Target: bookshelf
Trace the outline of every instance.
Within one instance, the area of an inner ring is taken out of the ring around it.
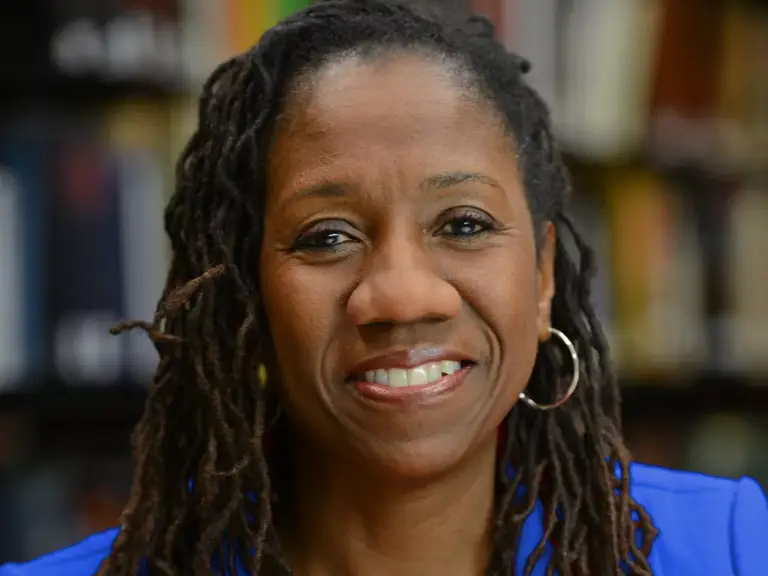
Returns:
[[[269,25],[305,4],[305,0],[258,1],[154,0],[131,12],[118,2],[29,0],[0,6],[0,61],[7,81],[0,97],[0,366],[0,561],[27,558],[65,544],[77,536],[112,523],[127,494],[129,433],[142,411],[154,361],[153,350],[140,334],[111,338],[106,328],[116,320],[151,316],[169,258],[161,228],[162,209],[172,185],[172,165],[194,123],[194,94],[217,62],[249,46]],[[500,39],[535,63],[530,79],[552,105],[554,122],[574,176],[573,216],[598,255],[599,272],[593,287],[593,301],[607,329],[624,392],[623,411],[629,445],[641,460],[725,475],[752,474],[768,484],[768,459],[758,445],[768,437],[768,262],[768,59],[768,4],[763,0],[710,2],[703,0],[590,0],[574,3],[567,18],[560,0],[476,0],[470,4],[496,19]],[[466,0],[446,0],[444,7],[454,10],[467,6]],[[23,38],[11,46],[12,30],[24,30]],[[30,517],[46,531],[20,523]],[[22,528],[4,533],[13,521]],[[441,0],[412,0],[422,5]]]

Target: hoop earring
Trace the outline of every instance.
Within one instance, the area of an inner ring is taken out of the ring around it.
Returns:
[[[570,354],[573,365],[573,373],[569,387],[563,397],[553,403],[547,404],[540,404],[531,399],[523,392],[519,392],[519,399],[526,403],[530,407],[539,411],[549,411],[558,408],[567,402],[575,392],[579,384],[580,372],[580,363],[578,355],[573,342],[562,332],[554,328],[549,327],[549,333],[559,338],[568,350]]]

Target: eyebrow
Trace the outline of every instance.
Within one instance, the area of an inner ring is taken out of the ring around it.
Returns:
[[[502,190],[501,185],[494,179],[481,173],[471,172],[445,172],[429,177],[422,182],[421,187],[425,189],[439,190],[462,184],[468,182],[477,182]]]
[[[341,198],[347,196],[350,189],[350,185],[341,182],[329,181],[324,181],[313,185],[299,189],[291,195],[294,199],[313,198]]]
[[[444,172],[429,177],[423,180],[419,186],[424,190],[442,190],[468,182],[478,182],[502,190],[501,185],[494,179],[481,173],[469,172]],[[293,195],[293,199],[314,198],[342,198],[347,196],[352,188],[351,184],[333,181],[326,181],[297,190]]]

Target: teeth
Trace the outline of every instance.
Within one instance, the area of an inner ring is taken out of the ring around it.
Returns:
[[[461,366],[460,362],[454,361],[440,361],[442,362],[430,363],[407,369],[396,368],[388,369],[378,369],[374,371],[367,371],[364,375],[364,380],[368,382],[395,387],[415,386],[424,385],[438,380],[444,376],[453,374],[460,370]]]
[[[453,361],[442,361],[440,364],[440,370],[445,374],[449,375],[454,373],[460,370],[461,366],[459,362]]]
[[[415,386],[427,384],[429,382],[428,377],[428,371],[426,366],[420,366],[407,371],[407,385],[411,386]]]

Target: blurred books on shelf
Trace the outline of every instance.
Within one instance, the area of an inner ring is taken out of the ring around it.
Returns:
[[[749,182],[729,199],[727,217],[728,223],[727,251],[725,277],[729,279],[726,318],[729,369],[768,374],[768,284],[768,183]],[[768,376],[763,383],[768,386]]]
[[[711,172],[743,173],[756,170],[764,172],[768,157],[766,111],[768,107],[765,49],[768,38],[768,10],[758,2],[721,2],[704,9],[698,0],[664,0],[665,8],[660,45],[656,60],[656,73],[652,93],[648,140],[653,155],[667,165],[692,164]]]
[[[46,230],[45,214],[50,180],[45,168],[49,159],[50,148],[41,136],[39,124],[35,121],[27,123],[23,121],[14,126],[5,126],[0,131],[0,242],[0,267],[4,272],[0,277],[0,338],[0,389],[23,378],[39,376],[46,359],[45,332],[45,287],[47,279],[43,259]]]
[[[227,59],[250,49],[265,31],[279,21],[298,10],[311,4],[311,0],[279,0],[255,2],[248,0],[222,0],[218,3],[207,0],[179,0],[179,10],[182,16],[181,23],[182,69],[192,86],[199,86],[217,65]]]
[[[616,306],[617,328],[614,350],[620,369],[633,373],[645,371],[658,372],[691,369],[703,366],[706,356],[706,342],[703,338],[706,319],[702,301],[702,255],[684,197],[673,189],[669,183],[649,170],[625,172],[609,179],[606,194],[610,215],[613,281]]]
[[[113,152],[112,160],[117,178],[119,223],[117,227],[121,235],[122,275],[124,290],[124,318],[137,319],[153,319],[159,295],[163,289],[169,261],[169,246],[164,233],[162,216],[167,200],[166,191],[172,189],[172,175],[168,173],[167,166],[171,165],[169,134],[169,112],[167,108],[139,100],[115,105],[106,112],[105,124],[108,145]],[[154,371],[157,355],[153,345],[143,334],[131,333],[124,337],[127,348],[126,365],[129,376],[137,380],[149,380]]]
[[[161,107],[126,104],[104,114],[43,114],[45,123],[22,117],[2,131],[0,151],[0,220],[12,223],[2,227],[2,235],[9,237],[0,254],[0,263],[16,273],[3,275],[0,292],[0,304],[9,320],[0,330],[0,382],[34,381],[55,374],[73,384],[106,384],[124,377],[127,369],[133,377],[149,378],[155,363],[155,350],[143,339],[115,339],[108,334],[109,327],[126,317],[152,318],[169,259],[162,228],[163,193],[169,186],[165,169],[169,162],[167,115]]]
[[[504,43],[534,63],[528,79],[551,107],[554,124],[562,145],[573,154],[604,162],[646,153],[669,165],[694,163],[707,170],[764,171],[768,156],[768,59],[768,10],[763,2],[732,1],[706,4],[699,0],[626,0],[618,3],[607,0],[540,0],[533,2],[498,0],[470,0],[472,6],[495,20]]]
[[[6,169],[0,169],[0,263],[4,268],[4,272],[0,277],[0,318],[4,319],[0,326],[0,377],[4,383],[20,379],[29,367],[24,336],[26,330],[23,305],[24,299],[25,262],[28,262],[23,235],[25,226],[24,213],[22,209],[23,193],[17,176]]]
[[[649,94],[659,27],[662,0],[627,0],[620,2],[610,0],[558,1],[560,10],[567,12],[560,17],[562,24],[555,38],[559,38],[559,89],[552,99],[554,125],[562,144],[567,150],[596,159],[608,159],[636,154],[644,145]],[[536,33],[535,29],[528,31],[529,36]]]
[[[54,135],[56,149],[52,164],[46,168],[51,172],[54,183],[50,196],[49,234],[46,257],[50,286],[48,304],[49,309],[50,367],[65,380],[75,384],[105,384],[118,379],[123,361],[123,342],[109,336],[109,328],[125,316],[125,287],[122,280],[124,263],[122,247],[124,239],[120,226],[118,182],[106,148],[101,141],[98,125],[88,118],[70,116],[58,126]]]
[[[694,162],[694,177],[676,174],[692,157],[678,155],[676,132],[653,145],[650,157],[639,151],[663,118],[675,117],[688,145],[702,145],[706,140],[694,126],[723,121],[738,134],[757,134],[768,125],[766,64],[756,48],[768,45],[768,10],[737,2],[704,9],[694,0],[634,0],[619,7],[601,0],[578,3],[550,0],[527,4],[497,0],[469,2],[496,19],[501,39],[534,61],[530,81],[552,102],[555,122],[574,162],[593,165],[593,176],[584,180],[576,169],[574,211],[577,223],[595,249],[598,266],[592,297],[615,352],[619,369],[626,376],[650,376],[664,382],[685,382],[685,373],[728,373],[768,380],[765,291],[766,265],[757,247],[765,245],[767,174],[748,169],[709,174],[717,162]],[[248,47],[274,22],[310,2],[301,0],[256,3],[228,0],[217,8],[203,0],[159,0],[139,6],[114,0],[107,3],[30,0],[30,5],[50,16],[42,21],[26,6],[14,7],[16,21],[30,26],[30,54],[12,70],[67,77],[91,89],[94,74],[106,83],[172,81],[181,73],[190,88],[158,98],[127,91],[83,110],[63,103],[8,106],[0,140],[0,263],[13,272],[0,278],[0,310],[8,320],[0,328],[0,387],[48,380],[92,385],[149,380],[156,352],[141,334],[114,340],[105,333],[110,324],[125,318],[152,318],[169,255],[162,229],[162,209],[173,190],[174,163],[197,123],[194,93],[216,63]],[[767,148],[743,144],[756,141],[713,131],[719,158],[740,158],[751,149],[757,166],[768,167]],[[92,43],[110,47],[105,54],[94,56]],[[148,46],[162,53],[149,58]]]
[[[116,522],[130,479],[127,435],[142,411],[157,352],[143,334],[109,337],[109,325],[123,319],[151,319],[164,282],[170,253],[163,232],[163,209],[174,188],[174,164],[197,124],[196,95],[217,64],[249,48],[268,27],[311,1],[185,0],[27,0],[0,3],[0,63],[5,81],[0,100],[0,438],[0,561],[31,558]],[[752,474],[768,486],[768,329],[768,59],[768,4],[763,0],[708,3],[704,0],[452,0],[444,6],[471,6],[496,20],[499,38],[534,63],[528,79],[551,107],[555,130],[574,171],[573,218],[594,252],[598,270],[592,286],[592,300],[612,346],[624,391],[623,409],[631,446],[644,461],[730,476]]]

